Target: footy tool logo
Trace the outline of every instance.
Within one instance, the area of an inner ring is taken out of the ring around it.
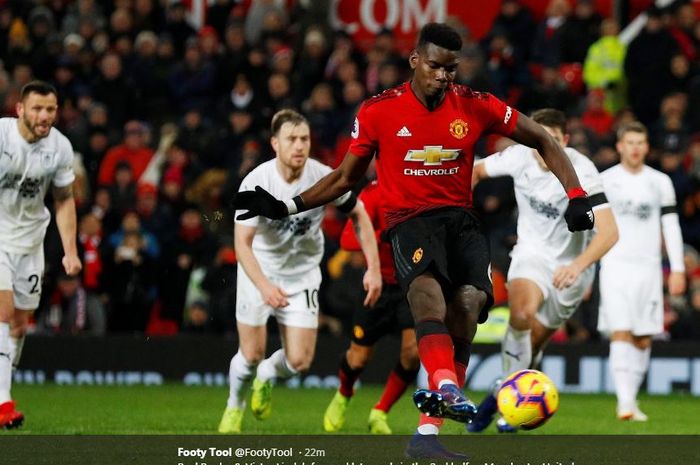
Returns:
[[[443,146],[439,145],[440,146],[426,146],[421,150],[413,150],[415,149],[408,150],[404,160],[407,161],[423,162],[424,165],[429,166],[439,166],[445,161],[451,161],[457,159],[460,153],[460,149],[443,149]]]
[[[414,251],[412,258],[413,263],[416,264],[421,261],[421,260],[423,256],[423,249],[421,248],[419,248]]]
[[[464,138],[468,132],[468,124],[461,119],[456,119],[450,123],[449,130],[452,136],[459,140]]]

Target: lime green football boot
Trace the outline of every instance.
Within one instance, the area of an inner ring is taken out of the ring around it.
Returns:
[[[392,434],[392,431],[388,424],[387,419],[387,413],[379,409],[373,408],[370,412],[368,422],[369,430],[371,434],[383,435],[388,435]]]
[[[345,422],[345,413],[350,400],[350,398],[343,396],[338,390],[326,410],[324,415],[323,422],[324,430],[331,433],[339,431],[343,426]]]
[[[237,434],[241,433],[241,429],[243,417],[243,409],[236,407],[228,407],[224,412],[218,428],[218,433],[231,434]]]
[[[267,419],[271,415],[272,409],[272,381],[262,381],[255,377],[252,384],[251,407],[252,412],[256,419],[261,420]]]

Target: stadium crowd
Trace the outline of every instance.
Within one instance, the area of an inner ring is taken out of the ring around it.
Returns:
[[[269,145],[269,118],[282,107],[298,108],[310,120],[314,157],[334,167],[349,147],[350,129],[358,106],[365,98],[403,82],[408,74],[407,60],[397,48],[391,30],[380,31],[369,51],[360,51],[347,33],[330,28],[326,2],[259,0],[218,0],[209,7],[206,24],[197,31],[187,22],[185,4],[176,0],[31,0],[0,0],[0,102],[3,116],[13,116],[21,87],[36,77],[53,83],[59,91],[61,111],[57,127],[69,137],[77,153],[75,193],[79,215],[79,241],[84,269],[79,279],[60,272],[61,247],[57,232],[51,229],[46,242],[47,267],[36,331],[54,333],[148,332],[152,334],[235,331],[236,257],[232,247],[233,222],[228,202],[247,173],[273,155]],[[538,20],[516,0],[504,0],[488,34],[477,41],[459,21],[449,20],[460,32],[465,44],[456,82],[493,94],[526,113],[546,106],[567,112],[571,146],[590,157],[601,171],[616,163],[615,130],[620,124],[637,118],[649,127],[652,149],[648,163],[672,177],[679,205],[689,282],[686,298],[668,299],[666,307],[667,337],[675,339],[700,337],[700,148],[700,23],[691,2],[677,1],[663,10],[651,8],[642,31],[627,44],[619,38],[620,24],[597,13],[591,0],[550,0],[544,19]],[[339,332],[361,300],[363,261],[351,253],[339,251],[339,236],[346,218],[329,206],[325,222],[327,274],[321,300],[326,328]],[[480,183],[474,200],[491,238],[496,283],[503,282],[515,236],[515,205],[511,180],[496,177]],[[568,329],[572,341],[596,337],[597,301],[594,291]],[[498,150],[499,140],[486,140],[478,150],[483,156]],[[504,302],[504,288],[495,296]]]

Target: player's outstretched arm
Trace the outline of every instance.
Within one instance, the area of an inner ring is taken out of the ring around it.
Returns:
[[[254,191],[239,192],[234,198],[232,205],[235,210],[248,210],[240,215],[236,219],[247,219],[256,216],[264,216],[269,218],[276,219],[324,205],[334,200],[349,191],[362,177],[370,163],[372,157],[359,157],[347,152],[342,164],[300,195],[292,199],[277,199],[258,185]]]
[[[571,263],[556,269],[553,278],[553,283],[556,288],[561,289],[569,286],[573,284],[581,273],[594,263],[604,256],[618,240],[619,236],[617,225],[614,216],[610,207],[596,209],[595,220],[595,224],[596,232],[588,245],[580,255]]]
[[[368,307],[373,307],[376,303],[380,296],[382,288],[382,281],[378,249],[374,227],[362,201],[358,200],[349,215],[354,227],[355,234],[358,239],[367,264],[367,270],[363,279],[363,284],[364,288],[367,293],[363,304]]]
[[[77,234],[77,224],[75,202],[73,196],[73,191],[72,184],[61,187],[53,187],[52,192],[54,202],[56,222],[64,252],[62,263],[67,274],[73,276],[78,274],[82,270],[82,265],[78,256],[76,240]]]
[[[489,177],[485,167],[484,160],[480,160],[475,162],[473,167],[472,176],[472,189],[481,181]]]
[[[520,143],[536,149],[543,158],[549,168],[561,182],[569,198],[569,205],[565,213],[565,217],[568,228],[571,232],[592,229],[594,224],[594,216],[591,205],[571,163],[562,148],[552,136],[541,126],[525,115],[519,113],[515,129],[510,137]]]
[[[287,296],[285,292],[280,288],[272,283],[264,274],[253,252],[252,245],[257,228],[240,224],[235,224],[234,231],[234,246],[237,259],[247,275],[259,291],[265,303],[275,308],[281,308],[288,305]]]

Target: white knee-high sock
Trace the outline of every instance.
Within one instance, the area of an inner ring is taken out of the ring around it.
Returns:
[[[269,381],[273,379],[286,379],[298,373],[289,363],[286,357],[283,349],[279,349],[266,359],[261,362],[257,370],[256,377],[262,381]]]
[[[532,358],[531,330],[517,330],[509,325],[501,346],[501,350],[503,369],[503,375],[507,376],[516,371],[529,368]]]
[[[10,327],[9,323],[0,322],[0,404],[12,400],[10,395],[12,372],[12,355],[10,339]]]
[[[622,410],[629,410],[634,406],[636,386],[631,367],[631,359],[633,347],[631,343],[624,341],[611,341],[610,345],[609,364],[613,379],[618,402],[618,408]]]
[[[630,354],[631,355],[630,364],[631,375],[634,389],[633,392],[635,401],[640,388],[649,366],[651,348],[640,349],[633,345],[631,345]]]
[[[19,337],[10,337],[10,350],[12,357],[12,365],[13,371],[17,369],[21,356],[25,340],[25,336],[23,335]]]
[[[244,383],[251,378],[255,365],[250,364],[245,358],[239,348],[239,350],[232,359],[230,364],[229,375],[229,396],[227,402],[227,407],[230,408],[236,407],[243,408],[245,404],[241,397],[241,393]]]

